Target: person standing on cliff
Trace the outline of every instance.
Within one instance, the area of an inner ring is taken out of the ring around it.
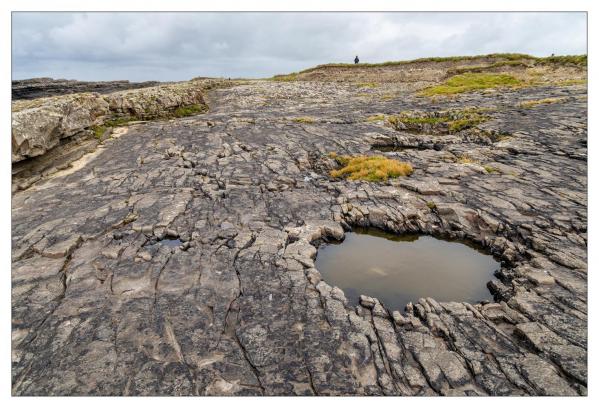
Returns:
[[[359,63],[359,59],[357,55],[356,56],[354,60],[354,63],[357,64]]]

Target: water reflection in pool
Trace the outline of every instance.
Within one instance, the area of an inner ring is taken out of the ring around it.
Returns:
[[[319,249],[315,265],[327,283],[342,288],[350,301],[355,302],[360,294],[376,297],[392,310],[403,310],[408,301],[415,302],[422,297],[431,297],[439,301],[464,301],[473,303],[484,300],[492,300],[486,285],[500,265],[493,257],[470,245],[460,242],[447,241],[424,235],[393,235],[374,229],[357,229],[347,234],[343,243],[326,244]]]

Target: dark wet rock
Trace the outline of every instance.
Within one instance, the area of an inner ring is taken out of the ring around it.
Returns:
[[[80,167],[38,181],[26,190],[14,192],[12,203],[12,393],[18,395],[586,395],[587,377],[587,173],[586,150],[586,90],[582,87],[540,87],[485,94],[473,93],[435,102],[439,110],[468,106],[488,107],[486,129],[512,135],[498,142],[459,135],[431,135],[431,145],[443,142],[443,149],[376,152],[410,162],[416,171],[409,177],[380,184],[329,179],[326,154],[371,154],[373,136],[393,140],[407,136],[382,124],[364,122],[364,115],[425,108],[429,101],[408,95],[397,100],[365,100],[348,84],[256,81],[209,93],[210,112],[193,118],[131,125],[120,137],[107,139]],[[422,299],[396,312],[364,292],[358,305],[324,280],[313,264],[320,243],[343,239],[345,227],[374,226],[396,233],[417,232],[478,243],[504,261],[490,287],[496,301],[477,304]],[[514,108],[520,100],[567,96],[569,101],[525,110]],[[162,245],[162,239],[179,239],[187,247]],[[295,117],[317,117],[315,124],[293,122]]]
[[[158,81],[134,82],[130,82],[126,80],[93,82],[60,79],[44,78],[32,78],[34,79],[12,80],[12,100],[31,99],[77,93],[91,92],[103,94],[124,90],[156,86],[160,84]]]

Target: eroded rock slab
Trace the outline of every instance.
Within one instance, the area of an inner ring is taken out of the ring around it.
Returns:
[[[198,117],[132,125],[123,136],[106,141],[102,150],[77,171],[45,180],[14,194],[12,202],[13,395],[585,395],[587,382],[587,226],[586,96],[584,87],[540,87],[484,94],[470,94],[434,103],[438,110],[475,105],[490,108],[486,129],[510,136],[495,141],[466,132],[453,135],[408,135],[366,118],[374,114],[431,109],[429,100],[407,94],[391,100],[375,93],[366,98],[354,84],[258,81],[210,93],[211,112]],[[358,305],[323,280],[313,263],[320,241],[342,239],[345,226],[374,226],[394,232],[418,232],[477,241],[502,259],[504,264],[490,285],[496,301],[488,304],[442,303],[428,297],[395,312],[365,293]],[[375,140],[404,141],[420,137],[434,137],[440,148],[376,152],[413,163],[413,175],[383,184],[329,179],[329,152],[369,155]],[[563,103],[519,109],[518,101],[566,96]],[[164,241],[176,239],[182,244],[173,247]]]

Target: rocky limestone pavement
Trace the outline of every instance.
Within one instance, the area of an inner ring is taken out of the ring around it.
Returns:
[[[586,91],[583,86],[521,88],[496,92],[466,94],[434,101],[407,93],[390,97],[346,83],[256,81],[208,93],[209,113],[188,118],[135,124],[123,129],[70,171],[60,172],[12,195],[12,391],[14,395],[586,395],[587,381],[587,165]],[[313,263],[321,242],[341,240],[350,226],[373,226],[397,233],[416,232],[477,242],[503,261],[489,287],[496,301],[482,304],[416,299],[403,310],[390,310],[367,293],[354,300],[323,279]],[[430,135],[401,132],[367,117],[409,110],[436,111],[466,106],[487,107],[490,119],[478,127],[449,135]],[[335,180],[327,175],[336,164],[326,155],[332,151],[342,154],[380,154],[412,163],[413,175],[383,183]],[[561,102],[520,108],[520,101],[559,97]]]

